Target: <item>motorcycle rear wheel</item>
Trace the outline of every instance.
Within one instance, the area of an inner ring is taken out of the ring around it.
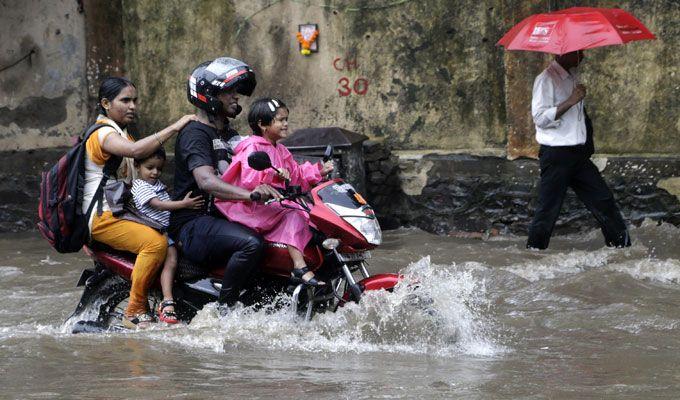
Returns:
[[[108,330],[118,331],[116,330],[128,329],[123,325],[123,321],[125,318],[125,311],[129,302],[129,284],[128,288],[118,292],[109,298],[109,300],[100,307],[100,312],[98,318],[98,322]],[[152,315],[156,316],[156,310],[161,300],[155,293],[149,293],[149,301],[150,311]]]
[[[91,289],[90,296],[87,296],[89,302],[94,305],[99,303],[95,324],[101,329],[108,331],[116,331],[126,329],[123,324],[125,316],[125,310],[129,304],[130,283],[116,276],[113,276],[101,282],[97,287]],[[152,307],[151,310],[154,310],[159,301],[156,295],[150,293],[149,298]]]
[[[125,329],[123,322],[125,316],[124,312],[129,302],[129,290],[125,291],[122,291],[115,294],[105,303],[100,308],[100,312],[98,318],[98,322],[108,330],[120,330]]]

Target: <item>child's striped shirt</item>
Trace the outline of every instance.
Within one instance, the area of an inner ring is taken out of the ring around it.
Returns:
[[[135,179],[132,185],[131,192],[136,206],[141,213],[149,217],[166,228],[168,227],[170,218],[170,211],[163,211],[152,207],[149,203],[153,198],[157,198],[162,201],[169,201],[170,199],[166,186],[159,180],[157,180],[156,184],[152,185],[141,179]]]

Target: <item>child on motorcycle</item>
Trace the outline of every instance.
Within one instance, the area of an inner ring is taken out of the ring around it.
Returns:
[[[283,102],[274,98],[264,98],[254,101],[248,115],[248,122],[253,131],[253,135],[239,143],[234,150],[235,154],[229,167],[222,177],[225,182],[251,190],[262,183],[277,188],[286,188],[286,181],[291,185],[299,185],[305,192],[333,170],[332,162],[312,164],[308,162],[297,164],[288,148],[276,142],[288,136],[288,120],[289,110]],[[286,244],[294,266],[291,276],[293,282],[316,286],[326,285],[325,283],[316,279],[313,272],[307,268],[303,255],[304,250],[312,236],[309,227],[309,216],[305,211],[282,207],[280,202],[267,205],[253,202],[225,201],[215,201],[216,206],[229,220],[248,226],[264,236],[267,241]],[[268,154],[275,169],[257,171],[249,166],[247,160],[249,155],[256,151],[263,151]]]
[[[182,209],[200,209],[204,203],[201,197],[191,197],[191,191],[181,200],[171,201],[166,187],[159,179],[167,156],[161,146],[152,154],[144,158],[134,160],[134,165],[137,171],[138,178],[132,181],[131,193],[135,205],[139,212],[162,227],[162,231],[166,230],[169,224],[171,210]],[[172,288],[178,257],[174,242],[166,235],[168,242],[168,248],[161,276],[161,284],[163,295],[163,300],[159,306],[158,310],[159,320],[169,324],[175,324],[179,322],[174,309],[175,303],[173,297]]]

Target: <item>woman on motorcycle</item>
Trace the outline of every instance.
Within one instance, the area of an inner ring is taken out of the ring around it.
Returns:
[[[222,178],[225,182],[251,190],[262,183],[277,188],[285,188],[287,180],[290,185],[299,185],[306,191],[334,169],[331,161],[315,164],[305,163],[301,165],[296,162],[287,148],[276,142],[288,136],[288,109],[282,101],[272,98],[265,98],[254,101],[248,115],[248,122],[253,131],[253,135],[239,143],[235,149],[235,154],[232,162]],[[293,282],[317,286],[326,284],[314,278],[314,273],[307,268],[303,255],[304,250],[311,237],[309,226],[309,216],[303,210],[285,208],[279,203],[265,205],[252,202],[220,201],[215,205],[229,220],[248,226],[264,236],[267,241],[286,244],[294,266],[291,278]],[[255,151],[263,151],[268,154],[275,169],[260,171],[255,170],[248,165],[248,156]]]
[[[133,160],[153,153],[182,128],[188,122],[197,119],[192,115],[186,115],[164,129],[137,141],[128,134],[127,127],[136,117],[137,92],[133,83],[125,78],[109,77],[104,80],[99,88],[98,103],[100,114],[97,118],[97,123],[109,125],[100,128],[92,134],[86,143],[85,182],[82,210],[86,213],[92,201],[99,202],[90,215],[89,223],[92,240],[103,243],[115,249],[137,254],[134,266],[129,301],[125,314],[124,325],[131,328],[142,327],[155,320],[149,312],[147,297],[149,288],[165,258],[168,244],[164,236],[157,230],[135,222],[114,218],[105,198],[98,189],[100,182],[105,175],[105,166],[110,159],[118,159],[118,167],[113,174],[108,174],[108,184],[121,179],[129,183],[134,177]]]

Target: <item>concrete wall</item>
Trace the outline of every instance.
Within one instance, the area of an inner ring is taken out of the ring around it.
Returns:
[[[611,46],[586,51],[586,60],[582,68],[582,80],[588,89],[586,104],[594,124],[597,152],[613,154],[678,154],[680,147],[680,116],[677,111],[680,100],[680,43],[680,26],[677,22],[680,18],[680,2],[661,0],[635,1],[565,1],[561,0],[535,1],[504,1],[503,24],[508,28],[526,16],[535,13],[576,6],[608,7],[625,9],[637,17],[657,36],[658,40],[632,43],[622,46]],[[537,147],[533,138],[534,132],[526,101],[531,98],[531,82],[552,57],[528,52],[504,52],[505,71],[505,97],[507,114],[508,154],[511,158],[537,155]]]
[[[99,81],[106,75],[127,75],[137,83],[141,101],[141,133],[157,130],[191,109],[184,96],[185,78],[197,63],[223,54],[238,57],[254,65],[259,83],[254,96],[277,95],[291,105],[291,124],[296,127],[340,126],[386,142],[396,150],[483,151],[491,148],[512,158],[537,155],[529,107],[532,80],[551,57],[527,52],[507,52],[494,45],[504,32],[527,15],[577,5],[618,6],[633,12],[658,36],[659,40],[589,51],[583,79],[589,90],[587,102],[594,121],[599,152],[618,154],[678,154],[680,150],[680,119],[676,110],[680,99],[680,51],[679,38],[680,2],[663,0],[634,1],[494,0],[361,1],[317,2],[257,0],[245,1],[204,0],[195,2],[142,0],[28,1],[3,1],[0,31],[7,40],[0,44],[0,68],[11,64],[34,49],[36,53],[0,74],[0,150],[66,145],[68,136],[85,126],[87,105],[92,109]],[[319,24],[319,52],[307,58],[299,54],[295,34],[299,23]],[[236,126],[247,132],[243,118]]]
[[[87,80],[87,87],[88,121],[92,121],[98,112],[97,102],[99,87],[102,80],[109,76],[126,76],[125,55],[125,43],[123,31],[123,12],[120,0],[115,0],[104,2],[97,0],[81,0],[85,21],[86,62]]]
[[[72,0],[41,1],[37,0],[7,0],[0,3],[0,35],[3,39],[0,43],[0,150],[34,149],[68,145],[71,136],[80,133],[87,120],[84,19],[77,2]]]
[[[479,232],[510,232],[525,235],[532,219],[537,197],[539,168],[537,160],[524,159],[511,161],[504,158],[463,154],[439,154],[414,151],[402,152],[397,158],[383,147],[366,144],[368,189],[367,198],[375,208],[382,227],[409,225],[440,234],[454,234],[458,231]],[[680,167],[680,157],[643,157],[625,156],[609,157],[597,156],[592,159],[607,182],[627,223],[639,225],[646,219],[680,224],[680,179],[676,177]],[[568,191],[555,227],[555,233],[587,231],[597,226],[595,219],[572,191]]]
[[[177,0],[164,1],[136,0],[122,0],[123,20],[126,65],[128,69],[128,76],[136,83],[140,100],[140,119],[138,125],[142,135],[163,128],[184,114],[192,112],[193,108],[186,99],[186,80],[193,68],[199,63],[216,57],[223,54],[242,56],[231,49],[235,27],[234,22],[234,9],[231,2],[220,0],[207,0],[189,3]]]
[[[125,75],[136,82],[140,98],[139,130],[143,134],[157,130],[193,110],[186,100],[185,81],[193,66],[223,54],[243,59],[254,67],[259,81],[254,97],[269,95],[281,97],[290,107],[292,128],[337,126],[368,135],[375,150],[367,159],[368,195],[382,217],[437,232],[499,228],[523,233],[535,200],[536,161],[504,161],[537,155],[529,109],[532,82],[551,57],[527,52],[507,52],[494,45],[501,35],[527,15],[577,5],[625,8],[635,14],[658,36],[659,40],[591,50],[582,77],[588,88],[587,105],[594,122],[597,152],[613,155],[603,172],[629,221],[637,222],[646,217],[680,223],[680,115],[677,108],[680,103],[680,2],[664,0],[592,1],[532,0],[382,0],[378,1],[340,0],[161,1],[150,0],[72,1],[4,0],[0,4],[0,150],[62,147],[91,120],[99,82],[107,75]],[[30,228],[34,216],[38,171],[53,162],[63,149],[37,154],[24,152],[2,156],[1,177],[0,231]],[[299,54],[295,34],[299,23],[319,24],[319,51],[308,58]],[[559,227],[575,229],[592,226],[593,220],[573,196],[568,198]],[[248,130],[242,115],[235,125],[244,134]],[[15,173],[16,165],[23,165],[26,176]],[[242,99],[245,110],[252,99]]]
[[[341,126],[386,141],[397,150],[435,149],[441,151],[506,149],[508,158],[537,155],[529,109],[532,80],[549,61],[551,56],[522,52],[506,52],[494,44],[506,30],[529,14],[576,5],[573,1],[438,0],[387,2],[313,2],[257,0],[245,2],[201,1],[188,8],[180,1],[124,1],[124,23],[128,74],[138,83],[143,103],[143,130],[156,130],[189,109],[184,93],[184,79],[196,63],[220,55],[233,55],[251,63],[259,76],[255,96],[277,95],[291,106],[291,124],[295,127]],[[679,35],[680,3],[663,0],[578,2],[582,5],[619,6],[634,13],[658,36],[660,40],[590,50],[582,79],[589,89],[588,106],[595,125],[599,152],[621,154],[677,154],[680,150],[680,120],[677,113],[680,57]],[[319,24],[319,52],[307,58],[299,54],[295,35],[299,22]],[[248,131],[242,121],[237,126]]]

